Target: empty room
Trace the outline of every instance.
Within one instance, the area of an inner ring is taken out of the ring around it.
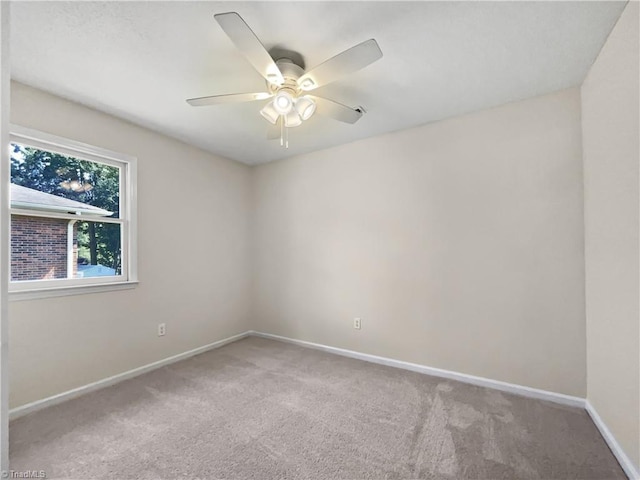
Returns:
[[[91,479],[353,479],[640,479],[640,2],[632,1],[193,2],[189,1],[0,1],[0,201],[0,474],[2,478]]]

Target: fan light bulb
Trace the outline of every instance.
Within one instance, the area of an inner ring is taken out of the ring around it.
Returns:
[[[316,103],[307,96],[303,96],[298,99],[295,106],[296,110],[302,119],[306,121],[315,113],[316,107]]]
[[[293,106],[293,99],[290,93],[285,91],[281,91],[277,93],[277,94],[273,102],[274,107],[277,112],[282,115],[286,115],[292,110]]]

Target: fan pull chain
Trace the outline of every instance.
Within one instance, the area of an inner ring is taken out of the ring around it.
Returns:
[[[281,147],[284,146],[284,122],[282,117],[280,117],[280,131],[281,129],[280,143]]]
[[[280,128],[281,132],[280,139],[280,143],[281,147],[289,148],[288,135],[288,128],[285,127],[284,121],[284,117],[281,116],[279,121],[280,123]]]

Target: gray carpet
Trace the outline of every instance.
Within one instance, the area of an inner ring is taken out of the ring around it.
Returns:
[[[10,457],[12,470],[45,470],[47,478],[102,479],[311,479],[464,479],[622,479],[626,477],[585,411],[369,363],[260,338],[249,338],[13,421],[10,425]]]

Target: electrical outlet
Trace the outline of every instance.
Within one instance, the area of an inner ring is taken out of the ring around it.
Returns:
[[[353,325],[354,329],[361,329],[361,318],[354,318],[354,320]]]
[[[166,324],[164,323],[160,323],[162,324],[158,324],[158,336],[164,336],[166,333]]]

